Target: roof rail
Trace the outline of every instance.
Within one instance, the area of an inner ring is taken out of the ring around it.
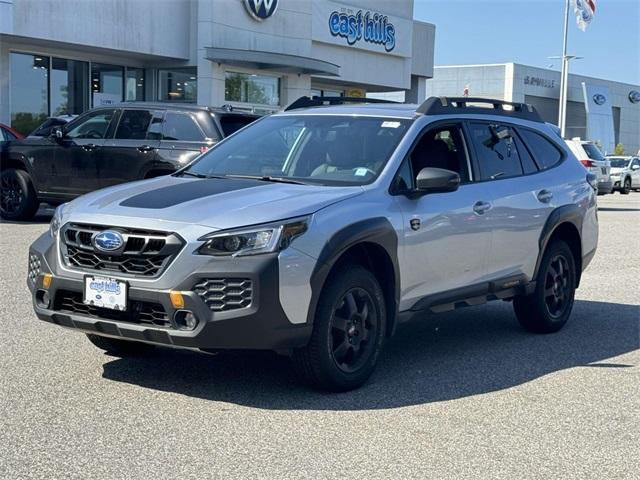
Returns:
[[[535,108],[530,104],[493,99],[469,97],[429,97],[416,109],[416,113],[427,115],[458,114],[487,114],[504,116],[523,119],[538,122],[544,122]],[[471,103],[474,104],[486,104],[492,106],[490,108],[474,105],[467,105]]]
[[[365,104],[378,103],[399,103],[392,101],[372,98],[336,96],[302,96],[296,100],[283,110],[286,111],[317,106],[335,105],[339,105],[353,103],[361,103]]]

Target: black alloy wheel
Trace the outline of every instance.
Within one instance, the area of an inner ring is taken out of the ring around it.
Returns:
[[[626,195],[630,193],[631,189],[631,180],[630,178],[626,178],[624,181],[623,187],[620,191],[620,193]]]
[[[334,308],[331,323],[332,328],[330,342],[332,357],[339,369],[347,373],[352,373],[359,370],[367,361],[375,348],[375,342],[377,335],[378,322],[372,296],[362,288],[356,287],[348,291],[338,302]]]
[[[561,254],[554,257],[550,262],[545,281],[545,303],[550,316],[555,319],[560,318],[566,310],[570,300],[569,281],[569,267],[567,259]]]
[[[24,202],[24,192],[17,178],[18,177],[6,175],[2,177],[0,185],[0,207],[3,213],[10,215],[14,215],[20,211],[22,203]]]
[[[15,169],[5,169],[0,174],[0,213],[2,218],[10,220],[25,220],[34,216],[38,209],[39,205],[35,191],[29,175],[26,171]]]

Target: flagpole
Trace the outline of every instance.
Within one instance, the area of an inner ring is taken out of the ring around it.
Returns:
[[[566,128],[566,114],[568,85],[568,58],[567,54],[568,32],[569,18],[570,4],[570,0],[566,0],[565,11],[565,19],[563,41],[562,66],[561,69],[560,94],[559,99],[559,117],[558,122],[562,137],[565,138]]]

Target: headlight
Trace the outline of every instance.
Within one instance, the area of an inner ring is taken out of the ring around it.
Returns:
[[[63,211],[67,204],[62,204],[57,207],[51,220],[49,228],[50,234],[54,239],[58,234],[59,230],[62,225],[62,215]]]
[[[246,229],[212,233],[199,239],[206,242],[198,250],[198,254],[218,256],[236,256],[251,255],[275,252],[287,248],[294,239],[307,231],[309,218],[305,217],[262,226],[251,227]]]

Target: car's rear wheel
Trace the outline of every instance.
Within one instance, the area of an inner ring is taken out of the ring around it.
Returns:
[[[87,334],[86,336],[93,345],[103,350],[107,353],[117,356],[123,357],[144,355],[150,352],[155,348],[153,345],[145,343],[118,339],[91,334]]]
[[[624,181],[623,187],[621,188],[620,193],[625,195],[630,193],[631,189],[631,180],[630,178],[626,178]]]
[[[38,210],[39,204],[35,190],[30,177],[28,173],[22,170],[14,169],[8,169],[1,172],[0,177],[0,214],[4,219],[13,220],[27,220],[33,217]]]
[[[307,346],[295,351],[292,358],[295,370],[305,382],[317,388],[332,391],[345,391],[360,387],[366,382],[374,370],[385,337],[386,311],[383,293],[374,275],[363,267],[351,266],[335,272],[327,282],[319,300],[311,338]]]
[[[576,281],[575,261],[571,250],[565,242],[560,240],[555,240],[547,248],[542,259],[536,281],[536,287],[533,293],[527,296],[517,296],[514,300],[514,309],[519,322],[526,330],[536,333],[552,333],[560,330],[566,323],[571,313],[574,301]]]

